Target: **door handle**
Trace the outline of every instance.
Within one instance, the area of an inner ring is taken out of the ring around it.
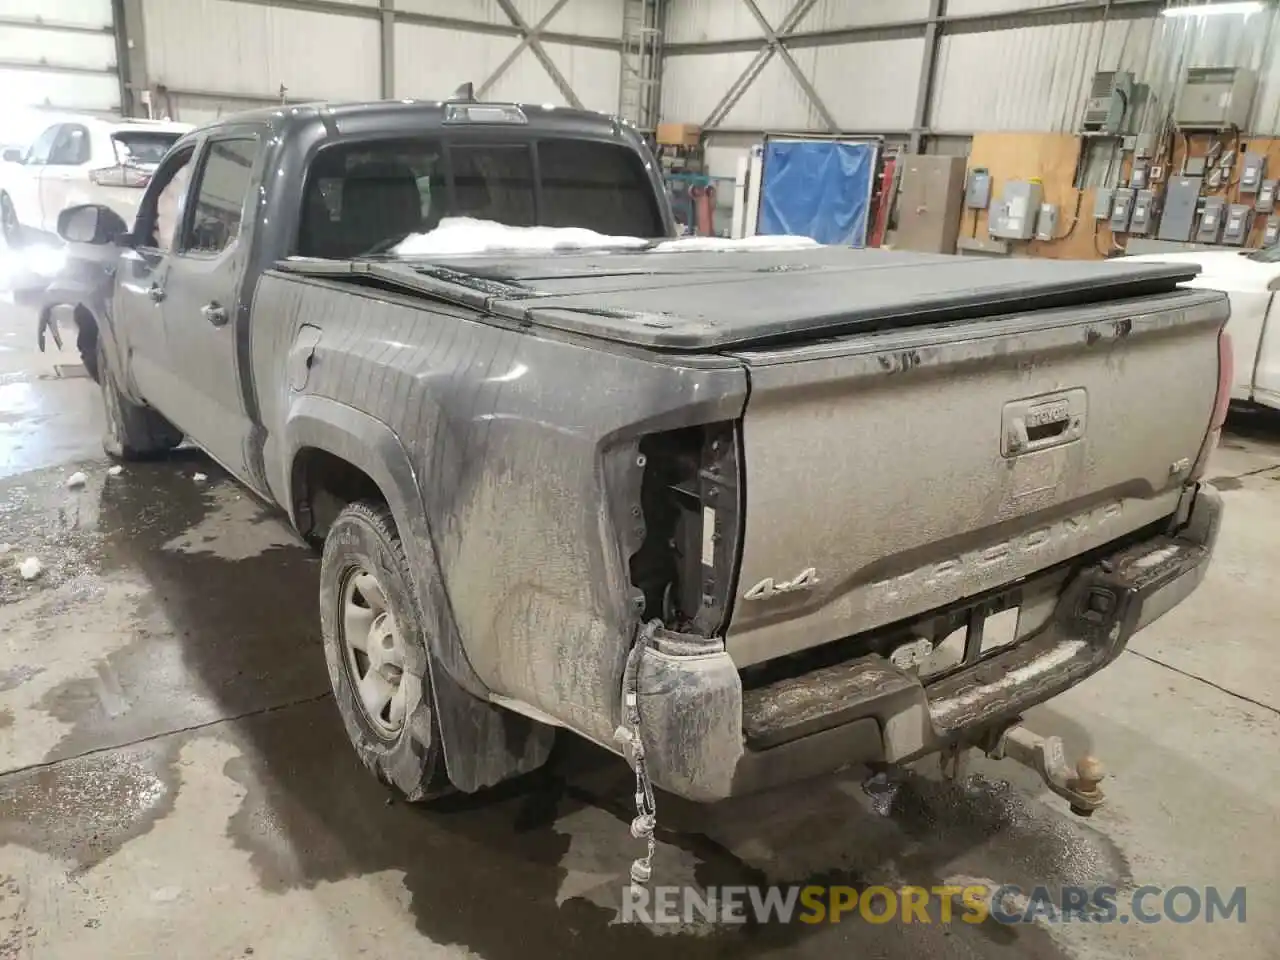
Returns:
[[[158,283],[153,283],[148,289],[147,293],[149,297],[153,302],[160,303],[165,299],[166,295],[162,286]]]
[[[227,324],[229,317],[225,307],[221,306],[215,301],[207,304],[201,308],[202,314],[207,321],[217,328]]]

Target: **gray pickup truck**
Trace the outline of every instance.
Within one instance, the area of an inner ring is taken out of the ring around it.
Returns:
[[[464,102],[297,106],[231,117],[184,136],[161,164],[131,228],[91,205],[62,214],[63,237],[118,250],[111,290],[81,297],[92,316],[112,455],[154,455],[189,437],[323,548],[319,611],[334,694],[351,740],[371,771],[413,800],[491,785],[542,765],[560,727],[627,756],[642,783],[706,802],[855,764],[899,764],[934,752],[955,761],[970,747],[1032,763],[1081,812],[1100,803],[1097,769],[1067,768],[1057,744],[1021,727],[1021,714],[1107,665],[1135,632],[1184,598],[1203,577],[1220,521],[1220,498],[1200,481],[1225,413],[1229,382],[1225,297],[1181,288],[1194,266],[978,260],[839,248],[692,250],[661,242],[674,228],[656,165],[637,132],[612,118],[567,110]],[[647,240],[631,249],[395,253],[399,242],[459,216],[517,226],[575,227]],[[997,639],[986,624],[1010,611],[1017,630]]]

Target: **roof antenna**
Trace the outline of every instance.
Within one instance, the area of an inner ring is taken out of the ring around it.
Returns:
[[[451,101],[458,101],[475,102],[474,89],[474,84],[468,81],[458,87],[450,98]]]

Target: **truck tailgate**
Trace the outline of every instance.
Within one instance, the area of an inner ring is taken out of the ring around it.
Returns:
[[[746,501],[740,576],[726,646],[741,667],[925,613],[1026,577],[1171,515],[1207,433],[1217,388],[1218,336],[1228,311],[1221,296],[1185,290],[1141,299],[849,336],[800,346],[736,351],[749,370],[751,392],[742,427]]]

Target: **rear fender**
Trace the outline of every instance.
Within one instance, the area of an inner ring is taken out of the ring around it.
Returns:
[[[448,593],[442,578],[414,466],[399,439],[386,424],[354,408],[326,398],[308,395],[295,398],[285,425],[284,484],[276,489],[287,490],[295,459],[303,448],[317,448],[348,462],[370,477],[385,497],[404,544],[426,626],[431,681],[449,777],[456,788],[469,793],[539,767],[547,759],[554,735],[554,729],[496,706],[488,700],[489,692],[471,667],[455,623]],[[290,519],[297,525],[296,505],[287,497]]]

